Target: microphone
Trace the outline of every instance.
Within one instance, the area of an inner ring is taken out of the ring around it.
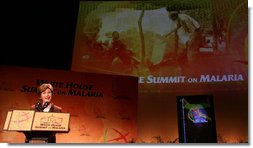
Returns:
[[[38,111],[43,111],[47,106],[48,108],[48,104],[49,106],[50,102],[45,102],[42,106],[42,100],[38,100],[35,105],[35,109]]]
[[[51,103],[49,102],[45,102],[43,106],[42,105],[42,110],[43,110],[47,107],[49,107],[47,106]]]
[[[42,110],[41,102],[39,101],[37,101],[35,105],[35,109],[39,111],[43,111]]]

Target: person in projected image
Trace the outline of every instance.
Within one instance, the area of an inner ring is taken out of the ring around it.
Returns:
[[[192,17],[179,11],[171,11],[167,8],[169,18],[174,22],[175,22],[176,26],[168,33],[163,36],[167,37],[173,34],[175,35],[175,41],[174,58],[178,60],[180,60],[176,58],[182,58],[187,61],[189,61],[193,59],[201,43],[202,31],[200,24]],[[179,42],[185,45],[185,50],[184,55],[177,57],[178,56],[177,54],[179,46]]]
[[[52,102],[52,99],[54,92],[53,86],[51,84],[43,83],[45,84],[41,84],[37,89],[37,93],[39,98],[34,105],[31,106],[31,109],[36,111],[37,112],[62,112],[62,108],[56,105]],[[27,132],[26,134],[25,132],[26,138],[25,142],[28,143],[32,140],[32,137],[47,137],[47,140],[44,140],[48,143],[56,143],[56,133],[54,132]]]
[[[134,53],[130,50],[129,50],[125,44],[120,38],[120,33],[117,31],[113,31],[111,35],[111,39],[108,43],[107,46],[104,46],[106,51],[106,56],[107,56],[112,67],[114,67],[117,69],[121,68],[120,69],[121,72],[123,68],[124,70],[125,68],[124,72],[131,72],[135,66],[136,68],[137,64],[139,64],[140,61],[135,57],[134,58]]]

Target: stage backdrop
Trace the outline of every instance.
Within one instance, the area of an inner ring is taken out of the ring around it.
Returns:
[[[240,143],[248,141],[248,11],[247,0],[169,0],[157,0],[144,1],[80,1],[72,62],[72,71],[85,72],[110,73],[121,75],[133,75],[139,77],[138,135],[140,142],[147,143],[178,142],[178,127],[176,105],[176,100],[177,96],[197,95],[213,95],[215,112],[218,142],[227,143]],[[196,44],[190,48],[191,39],[190,27],[183,27],[193,19],[200,25],[199,32],[195,37]],[[183,21],[180,23],[174,21],[168,16],[171,11],[181,12],[180,17]],[[174,30],[175,32],[167,34]]]
[[[30,106],[35,103],[38,98],[36,91],[37,86],[43,83],[51,83],[55,89],[55,93],[52,98],[53,103],[63,108],[63,112],[70,113],[70,133],[59,133],[56,135],[57,143],[127,143],[134,142],[137,138],[137,121],[138,81],[137,77],[108,75],[88,73],[69,72],[65,71],[42,69],[26,68],[7,66],[0,66],[0,125],[2,130],[4,120],[5,120],[8,110],[21,109],[30,109]],[[25,138],[22,133],[13,131],[1,131],[0,136],[0,142],[7,143],[24,143]]]

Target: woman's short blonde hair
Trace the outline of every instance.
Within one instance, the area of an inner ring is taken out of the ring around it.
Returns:
[[[39,95],[43,92],[48,88],[50,89],[53,94],[54,92],[54,90],[52,85],[48,83],[45,83],[41,85],[37,88],[37,94]]]

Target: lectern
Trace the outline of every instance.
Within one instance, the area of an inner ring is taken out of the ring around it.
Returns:
[[[12,111],[8,111],[5,121],[4,125],[3,130],[8,131],[15,131],[24,133],[26,137],[25,143],[48,143],[50,138],[54,138],[55,134],[58,133],[69,133],[70,113],[65,113],[43,112],[36,112],[32,110],[14,110]]]

